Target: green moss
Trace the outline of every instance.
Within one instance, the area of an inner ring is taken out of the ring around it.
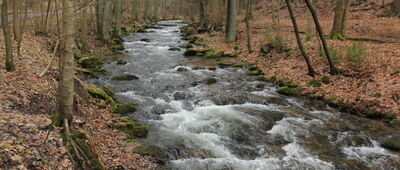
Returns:
[[[400,136],[392,136],[392,137],[385,139],[381,144],[382,147],[396,151],[400,151]]]
[[[149,155],[149,151],[148,147],[142,145],[138,145],[140,146],[136,146],[135,149],[134,147],[132,151],[135,153],[142,155]]]
[[[206,53],[205,58],[209,59],[213,59],[222,57],[221,53],[219,53],[212,51],[210,51]]]
[[[132,104],[116,104],[113,109],[112,112],[115,113],[122,115],[123,115],[134,112],[137,110],[136,106]]]
[[[389,119],[388,124],[392,127],[397,127],[398,125],[398,123],[396,119],[394,118],[390,120]]]
[[[118,117],[120,118],[116,119],[122,123],[115,123],[111,125],[112,127],[121,131],[127,134],[131,137],[138,138],[142,138],[147,136],[148,131],[148,127],[139,123],[135,120],[128,117]]]
[[[299,88],[291,88],[287,86],[282,86],[284,87],[279,87],[277,90],[278,93],[291,96],[297,96],[301,95],[302,90]]]
[[[197,56],[201,54],[202,54],[202,56],[209,50],[207,49],[197,49],[189,48],[191,49],[187,49],[184,53],[183,55],[186,56]]]
[[[121,60],[121,59],[117,61],[117,64],[120,65],[126,65],[127,63],[127,61]]]
[[[99,89],[91,87],[89,87],[87,88],[89,95],[91,95],[93,97],[103,100],[105,100],[108,104],[113,105],[115,105],[115,100],[105,92]]]
[[[330,82],[330,78],[328,76],[324,76],[321,78],[321,82],[323,82],[325,84],[329,84]]]
[[[191,44],[188,44],[184,47],[187,49],[188,49],[195,47]]]
[[[249,67],[249,71],[255,71],[259,70],[259,67],[256,65]]]
[[[109,49],[113,52],[116,52],[124,50],[125,48],[123,44],[118,44],[114,45],[111,45]]]
[[[124,75],[114,76],[113,75],[112,80],[121,81],[128,81],[140,79],[136,76],[131,74],[122,74]]]
[[[93,69],[101,67],[103,63],[98,58],[94,56],[90,56],[92,57],[86,57],[79,60],[78,59],[78,64],[82,67],[88,69]]]
[[[260,75],[256,77],[256,80],[259,81],[267,81],[267,80],[264,75]]]
[[[366,114],[367,117],[374,118],[378,116],[376,111],[373,109],[368,109],[365,114]]]
[[[243,66],[243,64],[236,64],[232,65],[232,67],[242,68]]]
[[[308,85],[314,87],[320,87],[321,85],[320,81],[316,80],[312,80],[308,82]]]
[[[110,86],[106,85],[104,86],[103,86],[102,90],[108,95],[114,99],[115,101],[116,97],[115,99],[115,94],[112,90]]]
[[[232,65],[232,64],[224,62],[220,62],[219,64],[218,62],[218,66],[223,67],[228,67]]]

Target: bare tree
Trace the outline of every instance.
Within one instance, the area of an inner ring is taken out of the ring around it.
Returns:
[[[332,39],[336,39],[345,40],[344,31],[345,33],[346,20],[349,9],[351,2],[351,0],[336,0],[336,5],[334,19],[334,24],[333,22],[332,30],[329,36]]]
[[[4,36],[5,40],[6,48],[6,70],[9,71],[14,71],[15,69],[13,59],[12,40],[11,39],[9,27],[8,22],[8,0],[3,0],[3,2],[1,6],[1,18]]]
[[[227,13],[225,33],[225,37],[228,42],[231,42],[235,40],[236,38],[236,11],[237,1],[235,0],[227,0]]]

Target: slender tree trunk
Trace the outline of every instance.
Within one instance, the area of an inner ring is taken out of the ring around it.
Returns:
[[[74,87],[74,58],[73,54],[74,38],[74,24],[75,26],[74,17],[74,0],[63,0],[63,8],[62,13],[63,27],[62,31],[63,35],[63,47],[61,52],[60,63],[60,73],[59,86],[58,111],[60,115],[61,113],[62,121],[66,119],[71,123],[73,116],[73,109]]]
[[[84,3],[83,4],[81,14],[80,33],[80,37],[79,37],[82,44],[86,47],[87,45],[87,41],[88,27],[89,23],[88,25],[88,20],[87,18],[89,14],[89,8],[86,7]]]
[[[400,0],[393,0],[393,2],[392,7],[395,14],[400,15]]]
[[[293,11],[289,0],[285,0],[293,25],[296,37],[297,43],[301,52],[301,53],[303,57],[306,62],[308,70],[308,74],[311,76],[314,76],[316,73],[311,64],[311,62],[308,56],[305,52],[301,39],[299,32],[299,31],[296,19]]]
[[[115,6],[114,10],[115,14],[115,27],[117,35],[120,36],[122,35],[121,28],[122,8],[122,0],[115,0]]]
[[[245,0],[247,1],[246,4],[247,5],[246,8],[246,14],[245,18],[246,30],[247,40],[247,44],[248,52],[251,53],[252,53],[251,42],[250,28],[250,24],[251,12],[250,14],[251,8],[251,0]]]
[[[237,6],[236,0],[227,0],[227,13],[225,37],[228,42],[231,42],[235,40],[236,38],[236,4]]]
[[[324,50],[327,57],[330,68],[330,73],[333,74],[338,74],[339,72],[339,71],[335,66],[333,61],[330,55],[328,45],[324,36],[324,34],[321,26],[319,22],[317,14],[313,6],[310,2],[309,0],[305,0],[307,6],[311,13],[317,30],[320,38],[321,39]]]
[[[9,29],[8,20],[8,5],[7,0],[3,0],[3,2],[1,6],[1,19],[3,30],[5,42],[6,54],[6,70],[10,72],[15,70],[15,68],[13,60],[13,56],[12,43],[11,34]]]
[[[199,17],[200,27],[204,27],[206,23],[205,8],[204,0],[199,0]]]
[[[112,1],[106,0],[104,6],[103,16],[102,21],[102,31],[103,41],[104,39],[107,43],[109,41],[111,37],[110,36],[110,27],[112,12]]]
[[[14,38],[17,43],[17,53],[20,57],[20,51],[22,40],[22,36],[23,36],[21,20],[22,8],[22,0],[14,0],[13,3],[13,24]]]

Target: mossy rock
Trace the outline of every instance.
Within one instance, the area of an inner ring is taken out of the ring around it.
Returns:
[[[208,52],[205,54],[205,58],[209,59],[213,59],[223,57],[221,55],[215,52]]]
[[[111,105],[115,105],[115,100],[105,92],[102,90],[96,88],[90,87],[87,88],[89,95],[90,95],[95,98],[97,98],[105,101],[109,104]]]
[[[393,127],[397,127],[398,125],[398,121],[394,118],[392,118],[392,119],[388,121],[389,126]]]
[[[187,49],[188,49],[195,47],[191,44],[188,44],[184,47]]]
[[[181,49],[177,47],[173,47],[168,50],[170,51],[181,51]]]
[[[126,65],[127,63],[127,61],[123,60],[121,60],[121,59],[117,61],[117,64],[120,65]]]
[[[133,152],[141,155],[149,155],[149,151],[148,147],[141,145],[137,146],[132,149]]]
[[[241,68],[243,67],[243,64],[236,64],[232,65],[232,67]]]
[[[264,75],[265,73],[263,71],[259,70],[255,71],[250,71],[246,72],[246,75],[253,76]]]
[[[255,65],[250,67],[249,66],[249,71],[257,71],[261,69],[257,66]]]
[[[176,70],[179,72],[184,72],[188,71],[188,69],[184,67],[180,67]]]
[[[115,123],[111,125],[112,127],[121,131],[129,135],[130,137],[135,138],[143,138],[147,136],[148,131],[148,127],[144,125],[139,123],[135,120],[128,117],[120,117],[116,120],[120,122],[119,123]]]
[[[109,49],[113,52],[121,51],[125,50],[125,48],[123,44],[114,44],[110,46]]]
[[[400,135],[396,135],[398,136],[392,136],[388,138],[385,139],[381,144],[382,147],[395,151],[400,151]]]
[[[312,87],[320,87],[321,85],[321,83],[317,80],[312,80],[308,82],[308,85]]]
[[[373,109],[368,109],[365,113],[366,116],[370,118],[374,118],[378,117],[378,116],[377,112]]]
[[[90,56],[92,57],[86,57],[79,60],[78,63],[81,67],[88,69],[93,69],[101,67],[103,63],[102,63],[100,59],[94,56]]]
[[[324,76],[321,78],[321,82],[323,82],[325,84],[329,84],[330,82],[330,78],[328,76]]]
[[[218,62],[218,66],[223,67],[221,68],[230,67],[232,64],[224,62],[220,62],[219,64]]]
[[[112,80],[119,81],[128,81],[140,79],[136,76],[131,74],[125,74],[121,75],[112,77]]]
[[[102,90],[109,96],[113,98],[115,101],[116,97],[115,99],[115,94],[112,90],[110,86],[106,85],[104,86],[103,86]]]
[[[284,95],[293,96],[300,96],[302,91],[300,88],[291,88],[287,86],[282,86],[284,87],[279,87],[277,90],[277,92]]]
[[[197,49],[189,48],[191,49],[187,49],[184,53],[183,55],[186,56],[204,56],[207,52],[208,51],[210,50],[208,49]]]
[[[134,112],[137,110],[136,106],[132,104],[124,103],[126,104],[116,104],[113,109],[112,112],[117,114],[124,115]]]
[[[267,80],[264,75],[260,75],[256,77],[256,80],[259,81],[267,81]]]

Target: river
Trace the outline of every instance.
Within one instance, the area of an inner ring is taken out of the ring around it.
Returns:
[[[400,169],[400,158],[398,154],[382,148],[379,143],[383,137],[395,131],[380,122],[343,113],[327,106],[320,101],[285,96],[275,93],[276,87],[272,84],[266,82],[256,81],[254,77],[245,75],[247,68],[214,68],[215,60],[211,60],[196,58],[186,58],[182,55],[183,51],[170,51],[169,48],[184,46],[187,42],[183,41],[179,30],[184,24],[179,21],[163,21],[156,24],[153,29],[149,29],[149,33],[132,33],[124,38],[126,65],[118,65],[114,62],[107,63],[104,67],[108,72],[105,76],[89,81],[99,86],[108,85],[115,91],[120,101],[133,103],[139,106],[139,110],[131,116],[150,126],[150,131],[147,138],[142,140],[144,144],[159,146],[166,160],[166,169],[198,170],[207,169],[211,170],[218,169],[250,170],[281,169]],[[140,79],[131,81],[112,81],[111,77],[125,73],[137,75]],[[204,83],[211,78],[215,79],[217,83],[211,84]]]

